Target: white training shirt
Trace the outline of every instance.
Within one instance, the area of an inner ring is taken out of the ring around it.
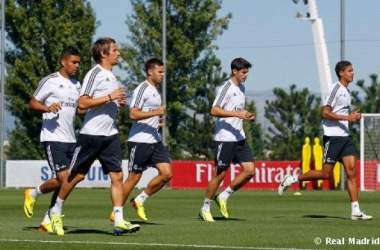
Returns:
[[[75,143],[76,141],[74,130],[74,121],[81,87],[80,82],[73,78],[67,79],[57,72],[47,76],[41,80],[33,96],[36,100],[47,106],[51,106],[53,103],[60,102],[62,108],[55,114],[51,112],[47,113],[43,113],[43,121],[40,136],[40,142],[49,141],[53,141],[69,143]]]
[[[144,81],[134,90],[130,107],[133,108],[138,108],[142,111],[146,112],[156,110],[162,105],[161,96],[157,90],[157,88],[146,81]],[[149,143],[154,143],[162,141],[158,132],[159,116],[154,116],[149,118],[140,120],[134,121],[131,129],[129,133],[129,137],[128,141],[132,142]]]
[[[323,103],[324,106],[332,106],[332,113],[339,115],[343,115],[348,116],[349,114],[351,101],[351,97],[349,89],[341,84],[340,82],[335,82],[337,83],[332,84],[329,90],[329,92],[325,99]],[[327,136],[349,136],[348,121],[340,120],[334,120],[324,119],[322,120],[324,135]]]
[[[245,104],[245,88],[243,84],[241,84],[238,86],[229,80],[221,86],[217,91],[217,94],[213,106],[221,108],[227,111],[240,111],[244,110]],[[217,117],[216,126],[214,134],[214,141],[227,141],[231,142],[243,140],[245,139],[245,134],[243,128],[243,119],[236,117]]]
[[[115,123],[118,107],[119,106],[117,100],[105,103],[101,105],[88,109],[85,117],[83,126],[79,134],[110,136],[118,133],[118,131]],[[121,87],[112,71],[105,69],[98,64],[89,71],[85,76],[80,96],[87,95],[93,98],[97,98],[106,96],[118,88]]]

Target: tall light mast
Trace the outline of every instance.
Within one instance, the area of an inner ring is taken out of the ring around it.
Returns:
[[[318,13],[316,4],[316,0],[303,0],[304,3],[309,6],[309,12],[303,15],[297,12],[296,17],[297,18],[310,21],[312,24],[312,28],[316,57],[320,83],[321,96],[323,101],[328,92],[329,87],[332,83],[331,73],[330,68],[327,49],[325,37],[324,32],[322,19],[318,17]],[[299,0],[293,0],[296,4]]]

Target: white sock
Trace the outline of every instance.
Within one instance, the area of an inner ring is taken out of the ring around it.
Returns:
[[[136,202],[143,203],[145,202],[148,197],[149,199],[149,197],[144,191],[140,193],[135,199]]]
[[[40,223],[43,224],[50,223],[51,221],[49,215],[49,209],[46,213],[44,218],[42,222]]]
[[[124,220],[123,217],[123,207],[119,206],[115,206],[114,208],[113,206],[113,211],[115,218],[114,226],[115,224],[115,226],[122,222]]]
[[[39,186],[37,187],[30,192],[30,197],[36,200],[41,194],[42,196],[42,191],[41,193],[40,188]]]
[[[65,200],[63,200],[58,197],[57,197],[55,205],[51,208],[50,212],[54,215],[58,216],[62,215],[63,203],[64,205]]]
[[[204,201],[203,205],[201,209],[203,211],[210,211],[211,200],[207,198],[205,198]]]
[[[352,210],[352,214],[360,214],[361,210],[360,212],[360,209],[358,201],[354,201],[356,202],[352,202],[351,205]]]
[[[234,190],[233,190],[228,186],[223,192],[219,194],[219,199],[226,201],[229,197],[231,195],[234,193]]]
[[[300,175],[295,175],[291,177],[291,180],[292,184],[299,182],[298,177]]]

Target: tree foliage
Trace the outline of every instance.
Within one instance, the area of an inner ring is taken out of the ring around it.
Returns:
[[[16,117],[17,123],[16,128],[10,133],[10,140],[9,159],[38,159],[43,158],[43,151],[40,146],[39,139],[42,114],[28,110],[28,103],[40,80],[44,77],[59,70],[59,61],[60,53],[64,47],[69,45],[77,47],[82,54],[81,65],[81,72],[78,77],[80,81],[91,66],[90,48],[92,37],[95,31],[96,21],[90,4],[83,0],[42,0],[36,1],[14,0],[7,0],[5,9],[6,21],[5,27],[9,44],[6,53],[7,72],[6,85],[6,92],[8,105],[7,109]]]
[[[371,80],[369,87],[365,85],[365,80],[358,80],[356,84],[362,91],[365,95],[364,99],[359,97],[359,92],[357,91],[352,91],[352,103],[356,108],[360,108],[361,113],[380,113],[380,83],[378,80],[378,75],[374,74],[372,74],[369,76]]]
[[[221,7],[221,0],[166,0],[167,24],[167,52],[166,70],[168,111],[166,124],[168,128],[169,136],[168,140],[172,158],[183,158],[183,152],[188,151],[189,158],[204,154],[207,158],[211,157],[209,148],[212,147],[212,133],[213,125],[209,112],[215,95],[214,90],[215,86],[228,77],[220,70],[220,62],[215,56],[213,50],[217,48],[212,43],[227,27],[231,14],[218,19],[217,12]],[[124,69],[129,73],[125,83],[132,88],[144,79],[143,67],[146,60],[152,57],[162,57],[162,10],[161,1],[153,0],[132,0],[133,11],[132,15],[127,17],[126,22],[131,33],[128,37],[131,43],[122,45],[121,54],[124,61]]]
[[[276,99],[272,101],[266,101],[265,116],[269,121],[273,125],[268,127],[269,134],[267,136],[268,142],[268,149],[272,151],[272,159],[279,160],[299,160],[301,157],[301,152],[304,139],[307,136],[311,138],[322,136],[321,119],[321,100],[311,93],[305,88],[298,92],[295,85],[290,85],[290,94],[280,88],[275,88],[273,91]]]
[[[256,106],[254,101],[249,101],[246,105],[246,110],[255,113],[256,117],[256,121],[252,122],[244,122],[243,125],[244,130],[246,135],[246,139],[251,147],[255,158],[255,160],[264,160],[266,159],[265,152],[265,143],[264,134],[261,125],[257,120],[258,117],[257,110]]]
[[[380,81],[378,81],[378,74],[372,74],[369,76],[371,80],[369,87],[365,85],[365,80],[362,79],[357,81],[356,85],[361,89],[365,96],[361,98],[358,91],[352,91],[352,103],[355,109],[360,109],[361,113],[380,113]],[[359,122],[355,123],[350,123],[350,129],[352,133],[352,136],[355,142],[356,148],[359,149],[360,147],[360,127]]]

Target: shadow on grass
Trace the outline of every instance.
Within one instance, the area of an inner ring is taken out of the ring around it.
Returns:
[[[109,235],[113,235],[113,233],[110,229],[110,231],[106,231],[94,229],[73,229],[75,230],[70,230],[66,231],[65,229],[65,234],[100,234]]]
[[[235,218],[230,218],[226,219],[223,217],[214,217],[212,218],[216,221],[246,221],[245,219]],[[202,221],[202,219],[198,217],[197,218],[197,219]]]
[[[350,218],[342,217],[335,216],[321,215],[305,215],[303,216],[302,217],[302,218],[306,218],[321,219],[335,219],[350,220]]]
[[[26,231],[38,231],[39,227],[23,227],[23,230]],[[68,227],[64,226],[63,228],[65,231],[68,230],[72,229],[76,229],[79,227],[70,227],[72,226]]]
[[[150,226],[160,226],[165,224],[151,222],[141,221],[130,221],[130,223],[135,224]]]

